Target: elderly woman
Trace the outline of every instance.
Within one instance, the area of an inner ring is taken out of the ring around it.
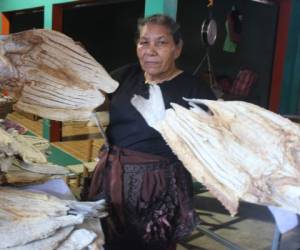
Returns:
[[[153,15],[139,21],[136,51],[140,64],[128,65],[113,72],[112,77],[120,83],[120,87],[112,96],[110,102],[110,124],[107,131],[107,137],[110,145],[109,149],[102,150],[99,162],[94,173],[89,195],[90,199],[105,198],[109,205],[110,217],[103,223],[106,237],[106,250],[113,249],[150,249],[175,249],[175,242],[191,233],[198,221],[193,209],[192,200],[192,181],[191,177],[158,132],[148,126],[144,119],[132,105],[130,101],[135,94],[147,98],[149,94],[149,84],[160,84],[166,108],[170,108],[171,101],[187,107],[187,103],[181,97],[214,99],[214,95],[208,86],[177,67],[175,61],[180,56],[183,43],[178,25],[170,17],[163,15]]]

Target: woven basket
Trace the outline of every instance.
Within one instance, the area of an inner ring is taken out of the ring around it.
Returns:
[[[0,119],[5,119],[8,113],[11,113],[13,110],[13,102],[0,102]]]

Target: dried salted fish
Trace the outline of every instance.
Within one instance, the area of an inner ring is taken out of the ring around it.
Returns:
[[[300,128],[287,119],[253,104],[239,101],[217,101],[192,99],[188,100],[192,108],[188,109],[173,103],[171,109],[165,110],[162,95],[159,86],[151,86],[149,101],[137,95],[132,99],[132,103],[142,115],[150,126],[160,132],[169,145],[184,165],[198,181],[206,185],[213,195],[234,215],[237,211],[239,199],[263,205],[274,205],[300,214]],[[208,107],[209,112],[205,112],[199,105]]]
[[[32,192],[14,188],[2,187],[0,191],[0,250],[5,248],[22,250],[41,249],[74,249],[81,249],[89,245],[94,241],[103,242],[103,236],[97,235],[93,232],[96,227],[89,227],[83,226],[85,229],[80,228],[86,218],[89,221],[94,219],[98,221],[104,214],[105,205],[103,200],[95,202],[82,202],[71,200],[62,200],[46,193],[38,192]],[[72,227],[76,225],[80,226],[71,235]],[[102,240],[97,238],[101,236]],[[70,238],[66,237],[70,234]]]
[[[59,176],[53,175],[53,176],[42,174],[30,172],[22,170],[10,170],[7,172],[5,172],[1,174],[2,178],[2,181],[0,181],[0,185],[6,185],[8,184],[17,185],[36,184],[43,183],[50,179],[61,178],[61,176]]]
[[[82,228],[84,228],[90,231],[92,231],[96,233],[97,237],[87,248],[89,250],[99,250],[103,249],[104,241],[104,234],[100,222],[99,224],[99,219],[90,217],[85,220],[84,223],[77,227]]]
[[[12,147],[17,151],[20,156],[21,156],[25,163],[47,163],[47,160],[44,154],[39,150],[35,147],[34,147],[32,143],[31,143],[22,135],[16,133],[12,135],[14,139],[12,143]]]
[[[33,192],[15,189],[16,188],[0,187],[0,209],[8,211],[13,211],[13,214],[20,217],[25,217],[30,216],[34,217],[51,216],[55,216],[69,214],[77,215],[79,214],[85,217],[102,217],[105,209],[105,204],[104,200],[101,200],[93,202],[83,202],[68,200],[62,200],[51,195],[43,193]]]
[[[51,250],[55,250],[64,239],[68,237],[69,234],[73,231],[74,227],[75,226],[71,226],[69,227],[62,228],[58,230],[54,233],[54,234],[47,238],[39,240],[20,246],[5,248],[0,248],[0,250],[46,250],[44,249]]]
[[[0,187],[0,207],[1,211],[5,211],[10,212],[15,220],[19,219],[22,217],[35,217],[62,216],[67,214],[70,209],[67,205],[67,201],[59,199],[51,195],[45,193],[37,192],[33,192],[25,191],[14,188],[4,187]]]
[[[69,237],[56,249],[59,250],[79,250],[83,249],[93,242],[96,238],[97,236],[94,232],[84,229],[78,229],[74,231],[73,231]]]
[[[49,141],[42,139],[32,139],[32,137],[21,135],[15,132],[8,133],[0,127],[0,166],[1,176],[0,185],[7,184],[16,184],[39,183],[47,180],[51,178],[56,178],[59,176],[71,174],[68,169],[57,165],[48,163],[45,154],[40,149],[42,145],[48,145],[41,148],[46,149],[49,145]]]
[[[50,145],[49,140],[46,139],[41,137],[30,135],[23,135],[24,138],[28,141],[36,148],[40,151],[42,152],[46,152],[49,149]]]
[[[43,164],[29,164],[25,162],[21,162],[17,165],[21,168],[30,172],[38,173],[42,174],[51,175],[66,175],[70,173],[68,169],[64,167],[54,164],[49,163]]]
[[[99,90],[107,93],[111,93],[118,87],[118,83],[111,78],[105,70],[87,51],[77,44],[69,37],[57,31],[42,29],[33,29],[5,36],[1,36],[0,47],[1,52],[0,69],[1,74],[0,79],[1,83],[10,86],[18,100],[15,107],[20,110],[47,118],[60,121],[77,120],[89,120],[92,110],[103,103],[104,97]]]
[[[0,127],[0,153],[4,156],[8,156],[19,155],[25,162],[30,163],[45,163],[48,161],[47,160],[44,154],[36,148],[28,141],[22,135],[16,134],[10,134],[8,133]]]
[[[1,155],[11,155],[15,154],[16,150],[15,151],[12,147],[13,140],[12,136],[3,129],[0,126],[0,149]]]
[[[105,211],[104,213],[105,204],[105,200],[100,200],[92,202],[83,202],[73,201],[71,200],[67,202],[69,207],[72,209],[70,210],[74,210],[76,214],[80,213],[86,217],[94,217],[101,218],[107,215]]]
[[[0,248],[4,248],[22,245],[26,244],[35,240],[42,239],[46,238],[54,234],[58,229],[69,226],[80,224],[83,222],[84,218],[82,215],[66,215],[68,216],[50,217],[36,217],[24,218],[20,221],[0,222]],[[18,237],[15,236],[18,235]]]

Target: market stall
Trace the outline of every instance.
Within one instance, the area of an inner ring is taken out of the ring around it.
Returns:
[[[80,46],[68,37],[61,33],[40,29],[35,29],[3,37],[2,49],[5,53],[2,67],[6,73],[2,78],[3,83],[10,89],[16,90],[18,98],[15,106],[20,110],[42,117],[56,121],[83,120],[90,118],[92,111],[104,101],[101,92],[113,92],[117,87],[117,83],[111,80],[103,68]],[[61,168],[59,160],[66,155],[58,148],[51,146],[53,151],[59,152],[60,156],[51,153],[52,161],[42,156],[45,152],[45,142],[39,138],[24,136],[6,131],[0,134],[2,138],[0,176],[0,185],[15,184],[30,184],[14,190],[0,187],[2,201],[18,200],[17,195],[35,197],[41,201],[41,211],[48,201],[55,201],[59,206],[63,206],[63,211],[56,212],[73,220],[47,231],[41,244],[49,244],[49,238],[56,237],[58,231],[63,232],[64,237],[75,237],[79,234],[85,239],[89,239],[87,245],[101,249],[104,240],[99,222],[90,226],[92,233],[88,234],[84,231],[80,231],[83,223],[89,221],[90,214],[84,214],[82,219],[83,210],[73,209],[84,205],[84,203],[70,202],[75,198],[62,178],[73,176],[77,169],[75,164],[82,163],[67,157],[75,170],[71,174],[67,168]],[[298,204],[293,202],[295,197],[293,192],[279,190],[274,196],[269,196],[270,190],[265,188],[264,183],[256,189],[251,190],[247,189],[252,179],[247,178],[236,169],[237,164],[229,164],[231,168],[231,174],[227,176],[218,169],[218,164],[213,163],[214,173],[191,169],[199,182],[206,184],[214,195],[226,206],[231,213],[236,213],[239,199],[254,202],[258,201],[265,204],[275,204],[299,213]],[[168,135],[172,129],[164,127],[166,140],[170,145],[174,145],[175,150],[188,169],[191,161],[190,153],[201,149],[201,145],[188,141],[192,136],[184,133],[193,130],[181,124],[176,127],[172,128],[181,135]],[[41,236],[39,235],[34,238],[30,238],[16,242],[14,239],[4,238],[3,242],[9,242],[0,248],[22,246],[30,250],[34,241],[39,240]],[[91,215],[99,218],[105,215],[103,204],[100,202],[87,205],[93,210],[100,210],[98,215]],[[188,137],[187,141],[193,146],[188,149],[184,147],[176,149],[180,144],[182,138],[173,142],[167,139],[177,138],[184,135]],[[233,249],[238,247],[200,227],[199,230],[226,244]],[[45,223],[43,216],[49,217],[49,214],[37,215],[30,215],[32,222],[37,216],[41,223]],[[221,178],[233,180],[229,187],[224,188]],[[280,221],[281,215],[275,219],[279,229],[284,232],[284,226]],[[284,170],[298,177],[298,170],[292,167]],[[2,229],[7,230],[15,222],[7,220]],[[54,248],[61,244],[62,238],[58,238],[59,240],[52,243]],[[24,215],[20,215],[25,225],[35,227],[26,221]],[[19,202],[8,209],[16,210],[15,206],[26,206]],[[219,153],[207,148],[208,159],[210,154]],[[28,192],[41,191],[47,193],[42,195]],[[42,147],[44,152],[37,152],[36,146]],[[181,149],[186,149],[186,156],[181,156]],[[257,198],[258,193],[263,195],[265,200]],[[223,124],[215,130],[229,127]],[[278,210],[270,208],[274,214],[279,214]],[[76,224],[77,231],[70,234]],[[212,139],[213,143],[225,146]],[[241,161],[242,156],[235,150]],[[85,171],[90,167],[85,163]],[[9,197],[5,196],[10,193],[15,196]],[[26,216],[33,211],[25,211]],[[298,218],[293,213],[290,218]],[[58,200],[50,195],[59,196]],[[164,1],[159,1],[164,8]],[[231,145],[237,146],[236,142],[232,142]],[[55,215],[50,219],[57,220]],[[274,185],[274,189],[282,187]],[[32,152],[38,153],[32,157]],[[71,217],[75,214],[79,218]],[[2,237],[7,237],[5,232]],[[180,107],[176,111],[181,112]],[[231,147],[225,147],[227,151]],[[81,169],[77,173],[82,174]],[[294,178],[290,181],[294,184]],[[67,245],[61,245],[62,249]],[[235,113],[229,116],[234,117]],[[201,144],[202,140],[197,140]],[[42,184],[32,184],[38,182]],[[95,208],[98,204],[100,208]],[[12,216],[12,220],[16,219]]]

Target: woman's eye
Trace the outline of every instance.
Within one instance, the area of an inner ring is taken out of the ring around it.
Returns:
[[[147,41],[139,41],[139,45],[141,46],[145,46],[149,44],[148,43]]]
[[[163,45],[167,42],[163,41],[158,41],[157,44],[159,45]]]
[[[156,44],[158,46],[163,46],[168,43],[165,41],[157,41]]]

